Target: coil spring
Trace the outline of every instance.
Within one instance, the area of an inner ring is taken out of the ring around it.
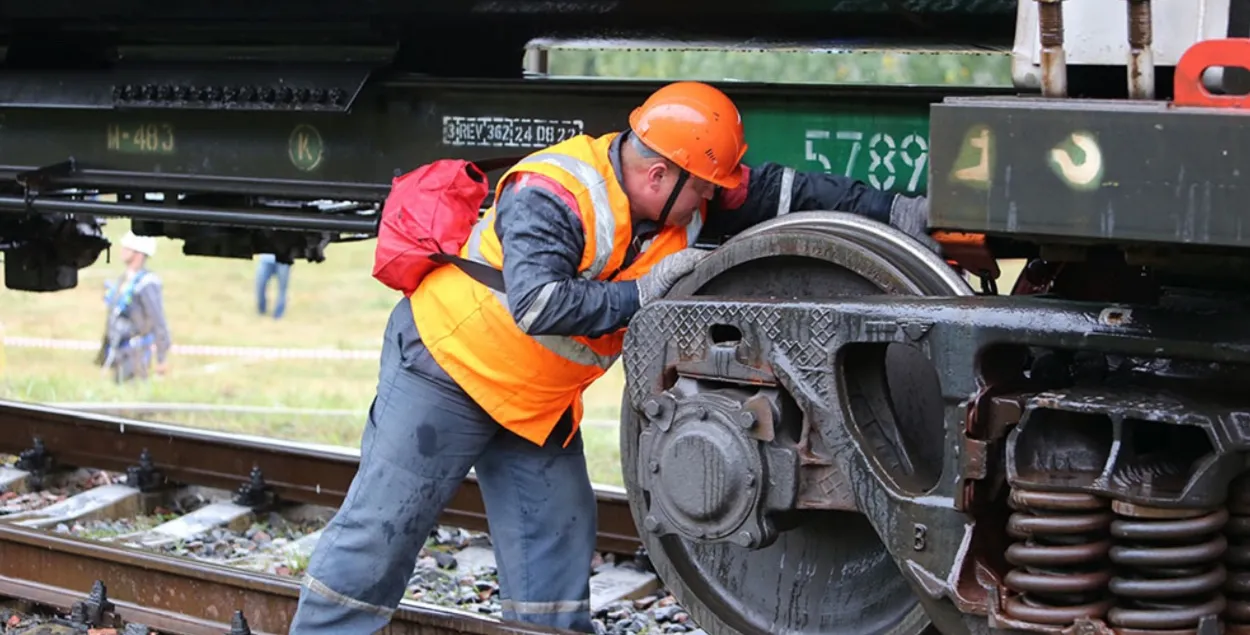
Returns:
[[[1250,472],[1234,480],[1230,485],[1228,503],[1230,518],[1225,527],[1225,534],[1230,543],[1223,560],[1229,573],[1224,588],[1227,597],[1227,606],[1224,615],[1227,635],[1250,634]]]
[[[1038,624],[1065,626],[1080,618],[1102,618],[1115,601],[1105,592],[1111,573],[1106,557],[1112,544],[1107,531],[1113,519],[1107,500],[1088,494],[1039,492],[1016,488],[1011,491],[1010,506],[1018,511],[1008,519],[1007,533],[1019,541],[1010,545],[1005,557],[1014,567],[1003,580],[1004,586],[1017,593],[1005,601],[1003,610],[1013,618]]]
[[[1207,510],[1181,510],[1152,508],[1116,502],[1112,509],[1120,516],[1111,525],[1111,534],[1117,540],[1109,555],[1118,573],[1110,580],[1109,588],[1117,598],[1117,605],[1107,613],[1107,619],[1113,626],[1140,631],[1196,629],[1203,616],[1220,615],[1227,604],[1220,590],[1227,576],[1222,560],[1228,543],[1221,533],[1229,517],[1227,509]]]

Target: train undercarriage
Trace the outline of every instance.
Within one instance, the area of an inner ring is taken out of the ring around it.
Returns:
[[[1244,428],[1249,335],[1241,206],[1228,196],[1242,189],[1240,148],[1245,97],[1198,92],[1180,84],[1210,66],[1247,60],[1248,39],[1195,46],[1181,63],[1173,102],[972,98],[947,100],[931,109],[929,194],[940,225],[1013,239],[999,250],[1025,254],[1026,266],[1000,293],[986,277],[951,275],[992,269],[964,236],[944,236],[944,258],[886,227],[827,212],[785,215],[728,241],[662,302],[646,307],[632,322],[624,359],[629,382],[622,418],[622,458],[636,521],[656,566],[703,621],[731,632],[1156,635],[1250,633],[1250,505]]]
[[[749,78],[722,86],[742,109],[754,161],[769,160],[861,178],[885,190],[929,196],[940,253],[886,226],[835,211],[790,213],[732,237],[703,237],[717,250],[663,299],[637,313],[627,336],[621,426],[622,465],[635,521],[659,576],[707,632],[874,635],[1049,633],[1065,635],[1206,635],[1250,633],[1250,259],[1245,207],[1250,141],[1244,83],[1250,43],[1250,12],[1231,2],[1172,3],[1126,0],[1112,10],[1076,9],[1066,50],[1060,1],[906,0],[908,21],[872,13],[871,1],[777,2],[778,37],[810,38],[815,19],[850,11],[897,56],[916,52],[899,42],[936,33],[1007,64],[1005,83],[882,86],[796,85]],[[612,132],[658,81],[546,77],[563,45],[537,27],[553,11],[574,31],[619,20],[637,30],[666,13],[656,2],[474,3],[420,21],[385,2],[407,43],[397,52],[361,36],[390,27],[346,27],[315,57],[279,19],[236,35],[239,43],[162,48],[157,25],[205,16],[168,15],[130,33],[137,54],[102,66],[61,50],[57,58],[31,34],[55,33],[35,4],[9,10],[14,23],[29,25],[0,72],[0,234],[7,287],[29,291],[63,290],[109,246],[98,229],[100,217],[130,218],[137,233],[182,238],[187,254],[241,258],[265,251],[318,262],[340,241],[370,238],[392,177],[440,156],[479,159],[528,153],[573,134]],[[1095,12],[1130,18],[1111,72],[1090,23]],[[422,52],[492,28],[505,35],[423,67]],[[720,15],[713,34],[742,43],[754,15]],[[496,58],[526,40],[524,78]],[[329,1],[304,3],[300,19],[337,14]],[[1197,21],[1187,36],[1160,27],[1158,18]],[[1003,258],[1026,263],[1017,280],[1000,275]],[[103,4],[121,15],[138,5],[116,0]],[[693,1],[690,16],[712,8]]]
[[[943,261],[903,236],[847,215],[803,213],[769,223],[728,242],[665,300],[643,310],[632,324],[625,361],[630,387],[622,410],[622,459],[635,516],[652,561],[700,621],[743,632],[840,633],[926,633],[1042,632],[1092,634],[1237,632],[1247,624],[1247,491],[1244,453],[1246,314],[1237,301],[1217,302],[1178,294],[1156,304],[1134,304],[1044,295],[980,296]]]

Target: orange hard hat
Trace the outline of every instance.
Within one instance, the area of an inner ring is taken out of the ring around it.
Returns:
[[[685,81],[672,83],[659,89],[630,114],[629,122],[632,130],[647,146],[695,176],[729,189],[737,187],[742,179],[741,160],[747,149],[741,117],[734,103],[721,91],[705,83]]]

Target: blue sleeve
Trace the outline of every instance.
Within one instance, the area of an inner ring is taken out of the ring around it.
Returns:
[[[794,171],[790,188],[790,203],[788,211],[804,211],[823,210],[847,212],[864,216],[888,224],[895,195],[875,188],[861,181],[842,176],[815,172]],[[754,225],[777,216],[784,186],[786,166],[769,162],[749,167],[745,200],[733,209],[718,208],[715,198],[709,209],[708,220],[700,235],[702,239],[714,241],[726,239]]]
[[[501,242],[503,255],[503,273],[510,311],[521,330],[531,335],[581,335],[593,337],[613,332],[625,326],[639,307],[637,284],[633,281],[615,282],[589,280],[578,277],[578,269],[585,243],[581,221],[575,213],[555,195],[537,186],[518,189],[508,188],[500,197],[496,210],[495,230]]]

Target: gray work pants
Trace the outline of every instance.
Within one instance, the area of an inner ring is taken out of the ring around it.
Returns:
[[[290,634],[370,635],[387,624],[412,575],[416,559],[437,518],[470,469],[474,466],[486,507],[499,572],[501,603],[505,618],[593,633],[589,611],[589,578],[596,533],[596,505],[583,454],[580,432],[566,449],[560,446],[568,435],[558,432],[541,448],[500,427],[442,371],[418,337],[408,299],[401,300],[391,315],[382,349],[378,391],[370,409],[362,440],[361,463],[343,504],[324,531],[311,558]]]

